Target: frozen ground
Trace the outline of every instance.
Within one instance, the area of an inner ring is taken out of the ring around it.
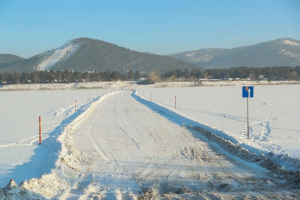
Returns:
[[[60,90],[58,91],[17,91],[1,92],[0,125],[1,132],[0,133],[0,186],[4,187],[8,183],[11,178],[13,178],[19,183],[24,180],[34,177],[39,177],[44,173],[49,172],[51,168],[46,167],[42,168],[40,167],[47,158],[49,150],[43,146],[39,148],[38,141],[38,117],[41,116],[42,120],[43,140],[49,137],[49,135],[55,131],[55,127],[59,126],[63,121],[74,113],[75,99],[76,99],[78,108],[90,102],[90,97],[95,98],[100,91],[101,90],[70,90],[64,91]],[[27,171],[25,174],[23,170]],[[30,165],[27,164],[29,161]]]
[[[289,154],[298,158],[300,157],[300,126],[299,122],[300,105],[299,101],[300,97],[300,85],[258,85],[254,87],[254,98],[249,99],[250,125],[250,140],[247,139],[246,134],[247,133],[246,124],[247,117],[246,113],[246,99],[242,97],[242,86],[223,87],[163,88],[139,88],[139,95],[146,99],[151,100],[151,95],[154,102],[159,104],[198,122],[207,128],[223,137],[230,139],[233,142],[247,148],[251,151],[262,153],[274,152],[276,154]],[[175,95],[177,99],[177,109],[175,110]],[[299,170],[299,166],[289,166],[296,167],[295,170]]]
[[[176,110],[169,96],[174,98],[173,89],[157,89],[141,87],[137,90],[141,96],[152,97],[154,102],[159,102],[160,106],[137,96],[129,91],[110,92],[106,95],[99,90],[28,91],[24,92],[18,91],[1,92],[1,106],[3,94],[9,96],[5,104],[9,107],[14,107],[17,103],[11,99],[24,99],[31,93],[36,94],[28,100],[28,107],[36,105],[37,109],[21,110],[27,116],[39,110],[36,101],[42,107],[49,106],[53,112],[45,110],[41,112],[48,113],[48,128],[43,133],[44,141],[41,147],[37,145],[37,123],[30,129],[26,126],[10,134],[11,139],[2,144],[2,151],[6,159],[9,152],[16,153],[12,157],[12,163],[16,163],[22,159],[19,164],[7,164],[6,183],[2,182],[2,187],[7,184],[9,177],[17,180],[17,185],[22,180],[33,178],[22,183],[20,188],[12,181],[4,190],[5,196],[11,198],[30,199],[35,198],[76,199],[102,198],[113,199],[161,198],[218,199],[222,198],[247,199],[275,199],[299,198],[299,191],[293,177],[289,181],[287,174],[268,168],[262,168],[265,157],[254,156],[254,159],[241,159],[223,150],[230,151],[229,146],[225,148],[213,138],[212,132],[224,137],[221,141],[226,143],[226,138],[254,152],[267,152],[267,146],[254,141],[248,142],[243,141],[245,133],[234,135],[234,129],[227,130],[230,120],[216,125],[219,118],[226,119],[214,114],[215,120],[211,119],[210,124],[197,117],[202,115],[191,114],[210,108],[212,113],[219,107],[220,113],[227,114],[217,102],[200,109],[196,106],[192,107],[189,113],[184,111],[189,109],[180,104],[178,100],[183,99],[191,107],[191,97],[203,90],[215,88],[176,88],[178,101]],[[234,107],[230,112],[240,120],[231,119],[233,127],[236,122],[244,120],[242,111],[239,116]],[[9,130],[9,120],[2,116],[1,130]],[[76,113],[74,109],[74,94],[82,96]],[[204,98],[206,92],[202,92],[202,102],[213,102],[213,99],[218,99],[218,94],[211,98]],[[235,87],[217,87],[216,91],[223,95],[222,90]],[[244,105],[245,101],[236,99],[235,105]],[[66,101],[64,105],[60,104],[64,95],[71,101]],[[230,105],[225,99],[220,102],[224,102],[223,107]],[[278,153],[287,152],[282,146]],[[21,98],[14,98],[13,94],[21,95]],[[238,95],[241,99],[241,88]],[[262,143],[268,140],[259,139]],[[255,86],[256,99],[258,93]],[[181,93],[185,98],[179,98]],[[159,95],[162,99],[154,98]],[[54,98],[60,99],[55,103]],[[18,120],[25,121],[26,117]],[[207,91],[207,95],[214,94]],[[36,133],[27,135],[31,131]],[[21,177],[28,173],[27,177]],[[11,151],[10,147],[16,148]],[[286,168],[290,167],[287,162]],[[251,152],[245,153],[249,156]]]
[[[38,148],[38,117],[42,116],[42,125],[43,139],[48,138],[50,134],[54,134],[59,128],[63,128],[62,123],[65,119],[70,119],[74,118],[75,101],[76,99],[77,109],[87,105],[90,101],[97,97],[119,89],[129,84],[119,83],[113,84],[103,83],[83,84],[48,84],[8,85],[0,88],[5,91],[0,91],[0,187],[4,187],[12,177],[18,183],[26,179],[34,177],[40,177],[42,174],[50,171],[52,167],[40,167],[43,163],[49,153],[49,149],[43,146]],[[101,88],[97,89],[83,90],[79,88]],[[23,171],[26,167],[26,173]]]

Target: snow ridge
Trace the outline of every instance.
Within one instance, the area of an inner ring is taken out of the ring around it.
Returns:
[[[67,59],[74,54],[81,45],[81,43],[74,43],[70,42],[72,43],[68,43],[61,47],[54,50],[48,52],[45,56],[41,58],[39,63],[37,67],[37,70],[47,70],[52,69],[50,68],[58,62]]]

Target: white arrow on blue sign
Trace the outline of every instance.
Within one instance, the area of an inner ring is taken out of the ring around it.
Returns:
[[[242,89],[242,97],[245,98],[249,98],[247,97],[252,98],[253,98],[254,94],[254,86],[243,86]]]

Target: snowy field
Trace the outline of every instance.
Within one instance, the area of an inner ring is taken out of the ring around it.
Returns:
[[[39,124],[38,119],[40,115],[42,119],[42,131],[43,139],[49,138],[49,134],[59,131],[54,128],[63,129],[63,121],[68,118],[73,119],[78,115],[74,116],[75,104],[76,99],[77,110],[86,106],[97,97],[121,89],[124,84],[120,83],[113,86],[106,83],[96,83],[94,84],[82,84],[78,85],[70,84],[50,84],[10,85],[4,86],[0,92],[0,170],[0,187],[4,187],[12,177],[18,183],[24,180],[35,177],[39,177],[44,173],[48,172],[52,169],[43,163],[49,155],[49,149],[43,147],[39,147],[38,142]],[[88,85],[88,88],[101,88],[95,89],[82,90]],[[80,89],[73,90],[75,85]],[[41,168],[40,165],[46,166]],[[38,152],[38,156],[34,156]]]
[[[38,148],[38,123],[39,125],[38,118],[40,115],[42,119],[42,125],[43,139],[47,138],[50,133],[58,126],[62,123],[62,121],[74,113],[75,99],[76,99],[78,109],[83,105],[89,103],[90,97],[94,98],[102,91],[98,90],[61,90],[57,91],[17,91],[1,92],[0,125],[0,161],[0,186],[3,187],[8,183],[11,178],[14,178],[17,182],[34,177],[38,177],[51,170],[47,167],[43,168],[38,167],[46,160],[49,153],[47,148]],[[26,166],[26,174],[23,170],[24,168],[23,164],[29,162],[30,160],[31,164]],[[39,155],[32,160],[37,151]]]
[[[246,124],[247,120],[247,102],[246,98],[242,98],[242,86],[222,87],[198,87],[176,88],[153,88],[141,87],[138,91],[139,96],[151,101],[151,94],[153,102],[157,103],[180,114],[200,123],[205,128],[241,146],[257,153],[267,153],[272,152],[276,154],[283,154],[293,157],[300,158],[300,126],[299,122],[300,104],[300,85],[258,85],[254,87],[254,98],[250,98],[249,102],[250,124],[250,140],[247,139],[247,128]],[[286,166],[298,171],[300,166]],[[177,106],[175,111],[175,95]]]
[[[299,98],[300,85],[255,85],[254,90],[254,98],[250,99],[250,141],[246,137],[246,99],[242,98],[242,86],[188,87],[181,87],[175,84],[168,88],[154,88],[155,86],[138,86],[125,83],[104,84],[93,83],[91,84],[40,85],[6,86],[0,89],[0,166],[0,200],[2,188],[7,196],[23,199],[39,198],[72,199],[106,198],[111,199],[136,199],[141,195],[145,198],[162,195],[166,198],[188,198],[199,197],[212,199],[225,198],[254,198],[269,199],[274,197],[289,198],[296,198],[300,195],[291,190],[286,192],[287,188],[294,188],[289,181],[284,181],[286,174],[271,173],[255,163],[242,160],[224,152],[218,144],[210,143],[208,138],[200,135],[194,127],[200,127],[201,132],[209,131],[257,155],[263,154],[279,164],[281,169],[296,171],[300,169],[299,163],[300,151]],[[38,145],[38,116],[42,116],[42,145]],[[23,181],[20,188],[12,182],[5,188],[11,178],[19,184]],[[175,110],[175,94],[177,102]],[[84,90],[79,88],[93,88]],[[137,90],[134,94],[131,89]],[[75,112],[75,99],[77,104]]]

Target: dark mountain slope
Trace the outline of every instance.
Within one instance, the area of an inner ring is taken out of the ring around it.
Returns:
[[[196,65],[191,63],[187,63],[181,60],[164,56],[134,51],[113,44],[98,40],[86,38],[79,38],[70,41],[64,45],[58,48],[35,56],[31,58],[22,60],[0,69],[0,71],[13,72],[30,72],[38,70],[61,70],[84,71],[115,71],[124,72],[130,70],[138,70],[142,73],[147,73],[153,70],[158,70],[163,72],[174,69],[186,69],[200,68]]]

